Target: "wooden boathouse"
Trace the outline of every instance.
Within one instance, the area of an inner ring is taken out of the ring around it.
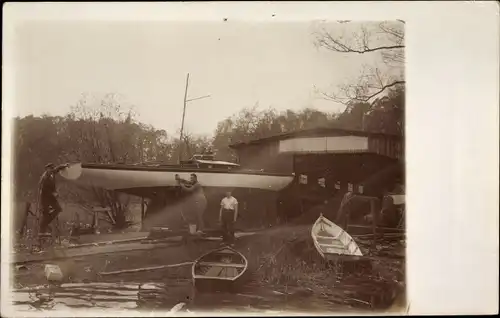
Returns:
[[[335,128],[318,128],[277,135],[265,138],[234,144],[230,146],[236,153],[241,167],[251,169],[262,169],[269,172],[294,173],[295,179],[292,185],[280,194],[278,206],[278,214],[285,219],[297,217],[318,206],[331,210],[337,210],[343,195],[348,191],[365,195],[381,197],[399,184],[404,184],[404,140],[402,136],[339,129]],[[310,216],[312,220],[318,216]]]

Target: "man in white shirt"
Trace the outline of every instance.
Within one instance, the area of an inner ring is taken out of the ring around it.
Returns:
[[[223,242],[232,244],[234,240],[234,223],[236,222],[238,214],[238,203],[237,199],[232,196],[231,192],[227,191],[225,197],[221,200],[221,204],[219,216],[219,221],[221,224],[223,235],[222,236]]]

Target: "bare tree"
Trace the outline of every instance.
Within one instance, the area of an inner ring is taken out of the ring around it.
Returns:
[[[144,159],[143,137],[145,130],[135,123],[133,119],[134,115],[133,110],[129,107],[124,107],[120,101],[117,94],[109,93],[100,98],[98,96],[84,95],[72,109],[71,115],[73,119],[71,132],[67,136],[69,145],[72,145],[76,153],[76,157],[81,161],[100,163],[139,162]],[[88,191],[78,188],[68,192],[72,199],[87,209],[91,208],[91,203],[110,208],[109,222],[118,228],[128,227],[126,216],[130,202],[130,198],[108,190],[91,186]]]
[[[332,31],[321,25],[314,33],[316,46],[341,54],[356,54],[360,55],[371,54],[378,54],[382,62],[382,68],[375,65],[364,65],[361,75],[357,79],[341,85],[336,93],[328,93],[316,88],[317,91],[323,98],[344,104],[355,102],[370,102],[376,97],[384,93],[388,90],[405,84],[404,75],[404,63],[405,35],[404,28],[405,22],[400,20],[375,23],[359,23],[348,21],[341,21],[339,26]]]

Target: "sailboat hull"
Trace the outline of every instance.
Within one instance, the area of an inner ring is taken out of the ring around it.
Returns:
[[[191,173],[196,173],[198,180],[203,187],[247,188],[262,189],[272,191],[278,191],[284,188],[293,181],[293,175],[273,174],[259,172],[235,171],[208,169],[190,169],[179,167],[154,167],[117,165],[85,164],[78,163],[70,165],[67,169],[60,172],[61,176],[67,180],[82,185],[99,187],[110,190],[120,190],[134,188],[165,187],[169,187],[178,186],[175,177],[177,175],[184,179],[189,179]]]

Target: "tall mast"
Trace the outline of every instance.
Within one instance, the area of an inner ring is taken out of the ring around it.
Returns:
[[[204,98],[210,97],[210,95],[207,95],[195,98],[189,99],[187,99],[188,94],[189,78],[189,73],[187,73],[185,91],[183,107],[183,112],[181,125],[179,149],[178,160],[179,165],[182,158],[184,141],[184,134],[183,134],[185,118],[186,108],[186,106],[188,102]]]
[[[185,115],[187,100],[187,96],[189,81],[189,73],[187,73],[186,82],[184,99],[183,108],[183,112],[181,126],[180,136],[179,153],[178,158],[178,162],[179,164],[182,158],[183,148],[184,141],[183,138],[183,132],[185,119]]]

